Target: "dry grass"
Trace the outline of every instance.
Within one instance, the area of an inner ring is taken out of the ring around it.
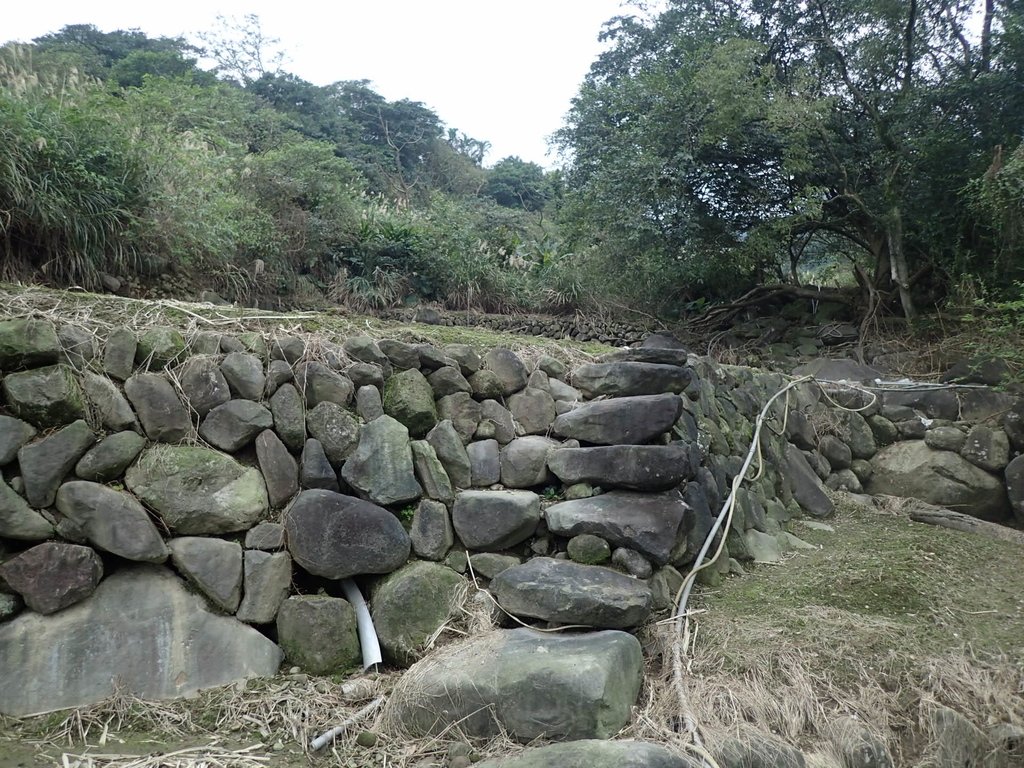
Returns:
[[[757,569],[753,575],[727,581],[720,590],[702,595],[699,603],[706,611],[692,629],[686,655],[685,696],[705,743],[712,745],[750,730],[779,737],[813,755],[812,766],[839,765],[844,735],[834,727],[845,718],[883,741],[898,765],[931,765],[934,758],[936,713],[947,707],[963,715],[979,731],[1001,722],[1024,727],[1024,628],[1019,546],[913,523],[893,511],[857,507],[843,498],[834,534],[803,528],[796,532],[822,548],[797,554],[782,567]],[[670,659],[671,644],[677,640],[667,625],[645,635],[649,667],[641,712],[630,734],[658,741],[680,740],[682,730]]]
[[[276,336],[293,336],[303,339],[307,348],[306,359],[328,362],[350,362],[340,345],[347,338],[361,334],[374,339],[395,339],[412,343],[427,343],[441,346],[451,343],[462,343],[482,349],[498,346],[510,348],[532,369],[541,355],[550,355],[561,360],[570,368],[609,352],[611,348],[595,342],[580,342],[525,336],[469,326],[437,326],[397,322],[350,314],[337,308],[321,312],[277,312],[167,300],[149,300],[0,284],[0,300],[3,304],[5,317],[46,317],[59,324],[73,325],[87,331],[99,341],[116,328],[129,327],[138,333],[150,328],[169,327],[179,329],[190,348],[202,333],[234,334],[255,331],[268,342]]]

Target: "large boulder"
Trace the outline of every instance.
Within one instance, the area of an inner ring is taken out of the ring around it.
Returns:
[[[463,375],[468,376],[480,369],[483,362],[478,352],[473,347],[463,344],[449,344],[444,347],[442,351],[445,356],[455,361]]]
[[[19,716],[93,704],[114,694],[116,685],[123,692],[146,699],[165,699],[190,695],[201,689],[227,684],[240,679],[275,674],[282,658],[281,650],[261,633],[233,619],[209,613],[200,597],[191,593],[171,572],[158,566],[137,566],[120,570],[102,582],[91,597],[51,617],[28,612],[0,626],[0,714]]]
[[[1005,470],[1005,478],[1008,496],[1013,515],[1018,523],[1024,524],[1024,456],[1018,456],[1010,461]],[[0,509],[3,505],[2,498],[0,500]],[[0,535],[4,535],[1,529]]]
[[[562,448],[551,452],[548,457],[548,467],[566,486],[582,482],[598,484],[603,487],[620,488],[642,491],[663,491],[674,487],[683,481],[693,477],[695,470],[688,447],[681,443],[672,443],[666,446],[650,446],[618,445],[587,448]]]
[[[23,446],[18,454],[27,500],[32,507],[46,508],[52,504],[60,484],[95,441],[95,435],[85,422],[79,420],[35,442]]]
[[[263,518],[269,509],[266,486],[258,469],[244,466],[225,454],[204,447],[155,445],[143,452],[139,460],[126,472],[126,484],[129,490],[155,511],[172,531],[179,534],[219,534],[245,530]]]
[[[487,738],[505,733],[521,743],[540,738],[562,740],[610,738],[627,724],[641,684],[643,660],[639,641],[627,633],[615,631],[580,634],[544,634],[526,629],[500,631],[466,640],[415,664],[399,683],[388,705],[388,716],[414,736],[436,735],[456,726],[469,738]]]
[[[480,423],[477,428],[477,435],[479,439],[481,430],[489,427],[494,433],[487,436],[497,440],[499,444],[506,445],[516,437],[517,432],[513,414],[498,401],[489,399],[480,403]]]
[[[268,429],[260,433],[256,440],[256,450],[258,462],[267,488],[269,501],[272,508],[280,508],[298,492],[299,487],[298,464],[274,431]]]
[[[542,557],[538,557],[503,571],[491,582],[491,589],[502,608],[512,614],[565,624],[581,625],[610,629],[622,629],[638,626],[649,616],[652,608],[652,594],[646,583],[607,568]]]
[[[500,482],[500,448],[498,442],[493,439],[482,439],[470,443],[467,447],[467,453],[470,463],[471,484],[475,487],[487,487]]]
[[[802,752],[776,737],[750,729],[744,729],[723,739],[713,747],[714,756],[720,768],[805,768],[806,762]]]
[[[107,436],[87,452],[76,464],[75,473],[80,479],[98,482],[111,482],[120,477],[146,446],[146,439],[134,431],[122,431]]]
[[[433,447],[438,458],[445,469],[453,486],[457,488],[469,488],[471,484],[471,463],[464,445],[452,422],[448,420],[442,420],[427,435],[426,440]]]
[[[1010,449],[1009,440],[1006,433],[1001,429],[980,424],[973,427],[967,435],[964,443],[960,451],[960,455],[979,468],[991,472],[1000,472],[1006,468],[1010,458]]]
[[[188,412],[179,399],[174,389],[166,378],[158,374],[142,373],[131,376],[125,383],[125,393],[137,413],[147,437],[154,442],[176,443],[184,439],[192,428],[191,420]]]
[[[135,356],[137,349],[137,339],[134,332],[125,327],[120,327],[113,330],[108,336],[104,345],[102,367],[105,374],[121,381],[125,380],[133,373]]]
[[[500,398],[504,396],[504,388],[500,378],[492,371],[484,369],[476,372],[468,378],[472,394],[477,400],[482,400],[494,398]]]
[[[684,534],[683,523],[688,507],[677,492],[650,494],[615,491],[594,497],[560,502],[550,506],[545,511],[548,528],[552,533],[568,538],[587,533],[599,536],[615,546],[636,550],[660,565],[667,563],[673,550]]]
[[[38,427],[51,427],[66,424],[85,417],[85,399],[72,367],[64,365],[55,365],[7,375],[2,382],[3,395],[12,414]]]
[[[580,366],[573,375],[571,383],[589,399],[602,395],[617,397],[683,392],[691,380],[691,370],[678,366],[653,363],[629,362],[612,362],[587,364]]]
[[[300,459],[299,476],[299,484],[302,489],[319,489],[340,492],[338,477],[329,460],[320,441],[314,438],[310,438],[305,442]]]
[[[296,595],[286,599],[279,609],[276,622],[278,638],[287,660],[299,666],[308,673],[318,675],[342,674],[359,665],[361,657],[354,609],[346,600],[322,595]]]
[[[278,610],[290,591],[292,579],[292,559],[287,552],[272,553],[248,548],[244,553],[244,573],[243,596],[235,615],[239,620],[255,624],[266,624],[275,621]]]
[[[58,338],[62,348],[61,355],[62,360],[78,370],[83,370],[96,356],[97,348],[96,341],[92,333],[81,327],[69,324],[60,326],[57,331]]]
[[[557,441],[538,435],[533,435],[514,439],[500,450],[500,482],[508,488],[529,488],[550,483],[552,476],[548,469],[547,462],[549,454],[560,445]]]
[[[790,484],[793,496],[803,510],[816,517],[826,517],[834,513],[834,504],[825,492],[821,480],[811,467],[805,455],[793,445],[787,443],[783,463],[784,473]]]
[[[102,578],[103,572],[102,562],[96,552],[88,547],[62,542],[46,542],[26,550],[4,562],[0,567],[0,578],[24,599],[29,608],[41,614],[51,614],[77,603],[91,595]]]
[[[444,366],[432,372],[428,377],[428,381],[436,399],[459,392],[471,393],[473,388],[456,366]]]
[[[307,490],[300,493],[285,514],[289,550],[297,563],[308,572],[329,579],[341,579],[356,575],[390,573],[405,563],[409,556],[410,540],[398,519],[385,509],[366,501],[325,490]]]
[[[27,501],[15,492],[7,483],[0,479],[0,537],[18,540],[34,541],[47,539],[54,534],[54,529],[52,524],[38,512],[30,507]]]
[[[160,563],[167,559],[168,551],[158,531],[144,508],[131,495],[97,483],[82,481],[72,481],[62,485],[56,495],[56,507],[66,518],[70,519],[92,544],[101,549],[128,560],[153,563]]]
[[[347,377],[333,370],[322,363],[314,362],[301,363],[296,370],[295,380],[298,390],[305,396],[307,407],[312,408],[323,402],[332,402],[342,406],[348,406],[353,396],[355,389],[353,382]]]
[[[199,429],[200,436],[211,445],[224,451],[235,452],[252,443],[260,433],[273,427],[273,416],[265,406],[250,400],[232,400],[212,409],[203,420]]]
[[[37,430],[29,424],[19,419],[4,415],[0,415],[0,467],[7,465],[15,459],[20,448],[37,434]]]
[[[408,429],[395,419],[385,415],[363,426],[360,431],[358,445],[355,451],[345,463],[341,473],[344,480],[363,497],[376,504],[385,505],[400,504],[417,500],[422,494],[422,490],[415,477],[414,467]]]
[[[439,420],[447,420],[451,422],[455,430],[464,444],[469,442],[475,433],[482,417],[481,404],[474,400],[470,394],[463,392],[459,392],[440,398],[437,402]]]
[[[462,491],[456,498],[452,514],[453,524],[460,539],[467,548],[485,551],[499,551],[523,542],[533,534],[540,520],[539,496],[529,491]]]
[[[448,509],[442,502],[424,498],[418,505],[414,515],[410,531],[410,536],[413,552],[422,559],[437,561],[442,560],[454,543],[454,533]]]
[[[405,425],[414,439],[423,437],[436,425],[438,419],[433,390],[426,378],[417,368],[409,368],[393,375],[386,383],[383,395],[383,407],[385,413]]]
[[[981,469],[954,452],[933,450],[922,441],[913,440],[896,443],[881,450],[872,460],[873,473],[867,484],[869,493],[915,498],[989,521],[1003,521],[1010,515],[1010,507],[1005,485],[1001,479]]]
[[[526,435],[547,433],[557,415],[553,398],[548,391],[534,387],[528,387],[508,398],[509,409],[518,427],[517,431]]]
[[[555,744],[529,749],[514,757],[494,758],[477,763],[477,768],[697,768],[701,762],[671,751],[661,745],[647,742],[624,740],[609,741],[605,740],[585,739],[559,744]]]
[[[929,388],[925,389],[890,390],[883,393],[883,411],[887,408],[894,406],[905,406],[924,413],[928,418],[955,421],[960,417],[960,405],[957,392],[949,388]]]
[[[262,396],[265,388],[266,378],[262,362],[254,355],[238,352],[234,352],[227,355],[220,365],[220,369],[232,392],[236,397],[247,400],[259,401]]]
[[[49,365],[57,362],[60,354],[61,346],[54,326],[50,321],[32,318],[18,318],[0,321],[0,370],[10,371],[22,368],[32,368]]]
[[[420,363],[420,356],[416,347],[411,344],[397,340],[385,339],[378,342],[378,347],[385,355],[396,370],[401,371],[418,368]]]
[[[112,431],[131,430],[136,431],[140,429],[137,417],[125,397],[114,383],[108,378],[88,371],[82,373],[81,384],[88,400],[104,428]]]
[[[209,356],[197,356],[191,358],[183,365],[179,375],[179,382],[190,407],[202,418],[212,409],[231,400],[231,389],[215,357]]]
[[[333,466],[340,467],[354,452],[359,442],[360,426],[358,419],[350,412],[337,403],[326,401],[317,405],[306,413],[306,425],[311,436],[319,441],[327,457]]]
[[[454,500],[454,491],[449,478],[432,445],[424,440],[413,440],[411,444],[413,455],[415,474],[427,497],[449,503]]]
[[[366,336],[355,336],[345,340],[343,344],[344,351],[355,360],[378,365],[390,364],[389,360],[374,340]]]
[[[559,416],[553,424],[553,431],[560,436],[600,445],[638,444],[648,443],[671,429],[682,413],[682,400],[678,395],[665,394],[616,398],[588,403]]]
[[[440,564],[422,561],[413,561],[387,577],[374,588],[371,601],[373,622],[386,660],[402,666],[408,666],[421,657],[424,645],[448,619],[455,608],[455,600],[466,583],[465,579],[454,571]]]
[[[162,369],[177,361],[179,357],[185,350],[185,342],[183,337],[176,329],[160,327],[155,327],[145,330],[138,339],[135,357],[136,364],[154,370]]]
[[[241,598],[243,575],[243,549],[238,543],[210,537],[178,537],[168,542],[172,562],[176,569],[216,607],[228,613],[234,613],[238,608]]]
[[[275,431],[290,451],[297,452],[302,450],[306,437],[306,414],[303,400],[293,385],[286,383],[277,388],[269,400],[269,404],[273,419]]]
[[[507,397],[526,387],[529,374],[522,360],[511,350],[504,348],[492,348],[483,356],[483,367],[496,375],[501,384],[501,393]]]

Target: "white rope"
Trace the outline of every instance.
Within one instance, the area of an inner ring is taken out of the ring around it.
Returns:
[[[694,752],[700,756],[703,764],[709,768],[719,768],[712,756],[704,749],[699,734],[699,728],[687,704],[682,679],[682,663],[678,637],[689,637],[689,614],[687,607],[692,588],[699,572],[708,567],[718,559],[725,547],[726,537],[724,532],[715,553],[711,558],[705,559],[716,535],[721,530],[728,530],[734,516],[738,491],[746,477],[756,456],[759,466],[752,480],[756,480],[763,474],[764,466],[760,437],[772,405],[782,396],[786,396],[781,433],[785,432],[789,411],[789,398],[791,391],[799,385],[814,381],[821,385],[826,383],[859,391],[869,396],[870,400],[866,405],[856,408],[846,407],[836,402],[822,385],[821,392],[833,407],[848,412],[860,412],[874,407],[878,396],[866,388],[844,382],[822,382],[809,375],[794,379],[776,392],[766,401],[756,419],[751,442],[741,469],[733,479],[730,492],[709,531],[695,560],[695,564],[676,593],[675,600],[675,609],[669,621],[674,627],[675,641],[672,645],[674,684],[682,711],[682,718],[693,741]]]

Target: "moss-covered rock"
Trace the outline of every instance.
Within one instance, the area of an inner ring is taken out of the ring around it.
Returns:
[[[158,327],[146,330],[139,338],[135,354],[135,360],[137,365],[147,365],[152,370],[162,369],[178,359],[185,349],[185,341],[181,334],[175,329]]]
[[[58,362],[61,347],[54,326],[50,321],[30,318],[18,318],[9,320],[0,321],[0,370],[10,371],[28,367],[46,366]]]
[[[265,516],[270,506],[263,477],[257,469],[243,466],[227,455],[207,448],[192,446],[155,445],[142,453],[138,462],[127,471],[126,480],[127,487],[145,503],[157,512],[170,529],[179,534],[205,534],[226,533],[245,530]]]
[[[85,399],[73,370],[67,365],[55,365],[11,374],[4,378],[2,388],[8,407],[16,416],[39,427],[60,426],[85,418]]]
[[[386,383],[383,398],[384,412],[407,427],[412,437],[417,438],[423,437],[437,424],[438,416],[433,391],[428,381],[418,369],[412,368],[394,374]]]
[[[422,561],[414,561],[385,578],[373,592],[372,615],[386,659],[406,667],[417,659],[424,644],[447,619],[458,591],[465,583],[465,579],[454,571],[439,564]]]

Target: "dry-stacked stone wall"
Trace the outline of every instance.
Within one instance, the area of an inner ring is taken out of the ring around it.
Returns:
[[[628,346],[641,343],[650,331],[649,325],[617,319],[576,314],[561,315],[493,314],[471,311],[438,310],[428,306],[409,309],[386,311],[379,313],[384,317],[405,322],[415,322],[453,327],[477,326],[510,333],[523,334],[560,340],[568,339],[583,342],[598,342],[614,346]]]
[[[488,587],[501,609],[524,620],[591,627],[597,631],[572,641],[549,639],[551,667],[537,668],[536,640],[509,630],[497,668],[522,690],[516,658],[564,688],[578,718],[561,733],[546,732],[528,707],[502,724],[515,737],[607,738],[628,720],[642,673],[642,653],[630,631],[667,609],[743,463],[761,406],[786,382],[777,374],[717,366],[679,349],[653,346],[622,350],[573,370],[549,355],[526,359],[507,349],[416,344],[358,336],[312,342],[295,335],[198,333],[185,338],[174,328],[116,329],[101,339],[45,319],[0,319],[0,714],[21,715],[88,703],[108,696],[114,679],[141,696],[172,697],[244,677],[273,674],[283,660],[319,675],[357,667],[360,656],[353,606],[344,597],[343,580],[354,579],[368,599],[387,663],[413,665],[471,578]],[[871,461],[881,443],[897,443],[917,414],[912,404],[864,414],[836,409],[814,383],[803,383],[774,405],[761,439],[763,471],[739,492],[722,557],[701,578],[713,582],[745,561],[772,561],[802,542],[784,529],[791,518],[833,512],[824,484],[858,489],[877,474]],[[465,673],[466,692],[458,693],[451,671],[436,686],[467,706],[493,704],[479,676]],[[556,663],[560,652],[587,655],[608,677],[601,691]],[[438,725],[437,712],[422,712],[413,696],[402,718],[427,733]],[[973,429],[958,450],[996,461]],[[1001,484],[991,512],[1007,515],[1006,489]],[[951,421],[941,437],[952,445],[958,425]],[[600,716],[588,721],[584,688]],[[940,436],[935,428],[917,442],[931,447]],[[469,647],[464,654],[485,664],[487,654]],[[479,736],[495,726],[493,718],[480,723]]]

